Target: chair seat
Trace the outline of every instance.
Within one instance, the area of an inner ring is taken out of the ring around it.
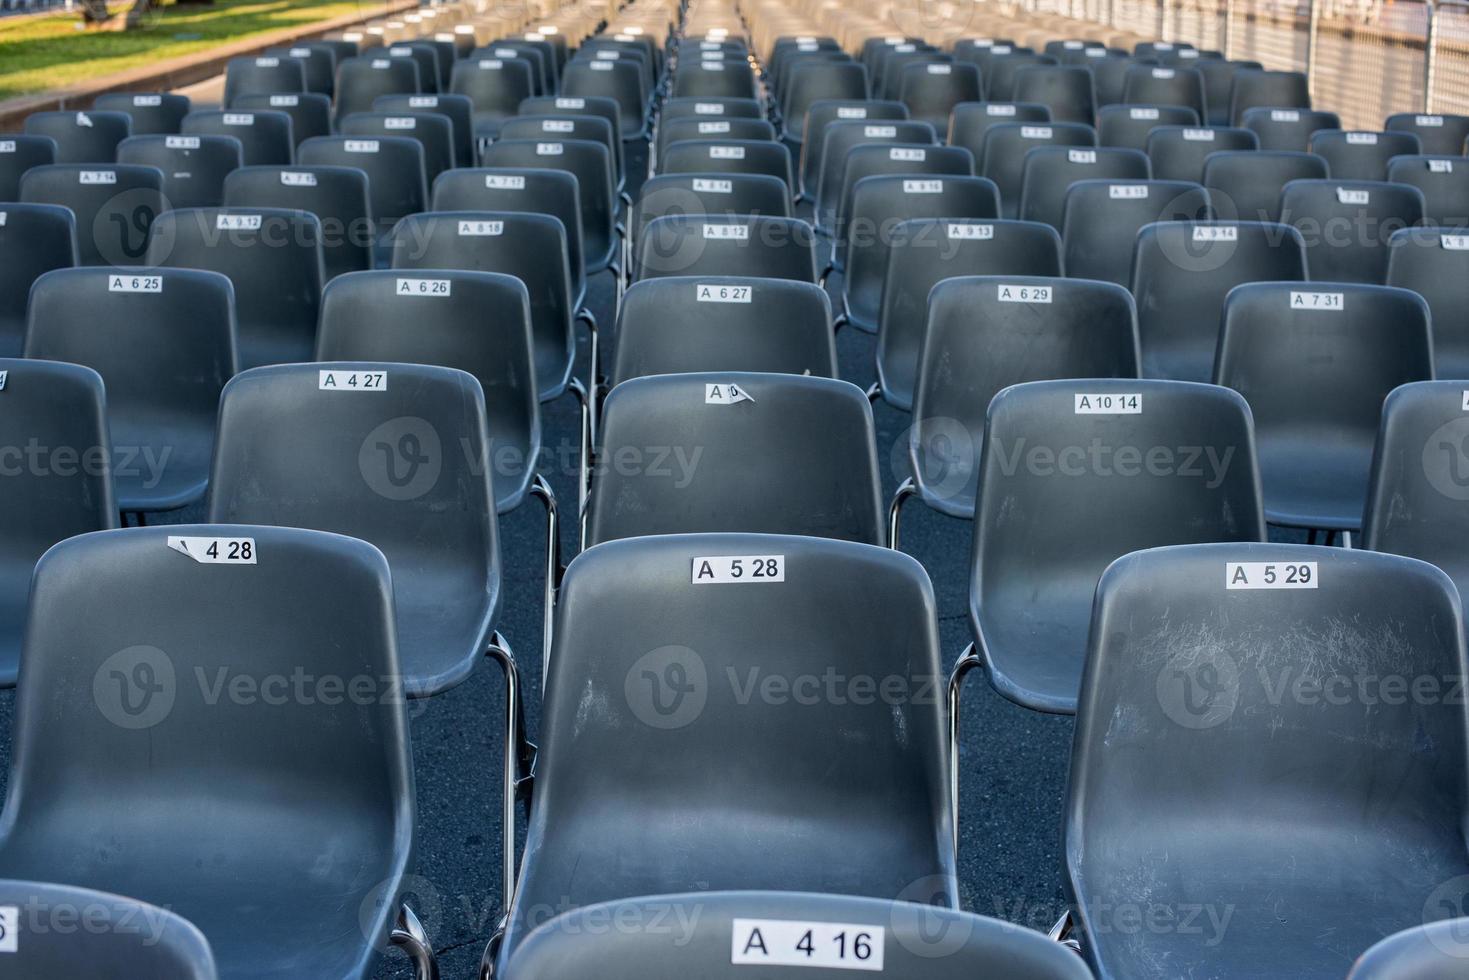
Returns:
[[[1313,828],[1314,815],[1302,813],[1299,821],[1270,826],[1221,824],[1216,815],[1171,813],[1166,821],[1148,821],[1148,835],[1136,837],[1137,848],[1101,858],[1119,876],[1106,881],[1094,876],[1081,882],[1099,917],[1087,938],[1102,966],[1098,976],[1248,977],[1341,978],[1355,958],[1384,936],[1424,921],[1425,905],[1439,885],[1469,871],[1466,855],[1419,850],[1430,842],[1385,837],[1364,825],[1359,834]],[[1143,894],[1154,907],[1172,910],[1179,928],[1130,930],[1105,921],[1107,903],[1134,901]],[[1195,909],[1199,910],[1186,930],[1182,920]]]
[[[0,562],[0,687],[15,686],[24,630],[30,581],[33,568],[20,562]]]
[[[1362,525],[1372,453],[1372,445],[1325,445],[1317,438],[1273,437],[1261,432],[1258,447],[1267,521],[1277,525],[1335,530],[1353,530]]]
[[[207,488],[213,445],[213,430],[195,431],[168,427],[167,419],[160,419],[133,432],[114,427],[111,463],[119,510],[148,512],[174,510],[202,500]]]
[[[1003,697],[1033,710],[1055,713],[1074,713],[1083,672],[1093,596],[1101,569],[1092,575],[1078,571],[1064,580],[1049,579],[1042,588],[1030,588],[1027,582],[1006,583],[976,604],[971,598],[971,621],[991,684]]]
[[[160,799],[110,791],[106,811],[61,809],[49,813],[44,839],[31,846],[26,827],[17,827],[0,856],[0,866],[7,875],[33,876],[48,872],[57,881],[125,895],[165,907],[195,924],[209,940],[222,980],[358,980],[372,975],[376,952],[387,937],[364,937],[361,921],[363,903],[372,904],[374,888],[396,876],[387,853],[352,831],[362,825],[362,816],[344,814],[340,821],[322,822],[320,799],[305,806],[311,787],[281,785],[246,787],[225,807],[222,798]],[[213,839],[182,840],[166,831],[174,814],[193,805],[207,812]],[[57,840],[92,840],[94,845],[56,853],[50,849]],[[99,819],[109,830],[99,835]]]
[[[432,563],[426,560],[421,564],[399,556],[388,556],[394,572],[394,592],[400,660],[404,674],[404,687],[410,696],[429,696],[453,687],[469,676],[484,651],[502,599],[501,580],[498,568],[492,570],[486,583],[482,574],[476,594],[476,582],[469,575],[435,574]]]

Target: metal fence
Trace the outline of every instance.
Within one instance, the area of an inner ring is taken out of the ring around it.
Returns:
[[[1135,0],[1022,0],[1025,8],[1034,12],[1052,12],[1140,36],[1189,43],[1203,49],[1219,50],[1232,59],[1258,62],[1267,69],[1308,71],[1315,102],[1340,113],[1344,127],[1378,129],[1387,115],[1398,112],[1433,113],[1469,113],[1469,0]]]

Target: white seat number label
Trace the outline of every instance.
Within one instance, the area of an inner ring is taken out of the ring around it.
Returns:
[[[696,301],[700,302],[748,304],[752,302],[752,287],[745,285],[701,284],[696,285]],[[711,400],[708,396],[712,391],[706,391],[706,403]],[[715,389],[721,386],[711,384],[708,389]],[[737,391],[739,386],[733,386]]]
[[[216,230],[260,230],[263,215],[256,214],[218,214],[216,220]]]
[[[881,926],[820,922],[746,919],[735,918],[732,924],[731,964],[740,965],[788,966],[880,972],[884,969],[885,930]]]
[[[503,235],[504,225],[503,221],[475,220],[463,220],[458,222],[458,232],[459,236],[478,237],[489,237]]]
[[[984,224],[948,224],[947,229],[947,235],[948,239],[973,240],[989,240],[994,238],[994,225]]]
[[[709,157],[712,159],[728,159],[741,160],[745,158],[745,147],[741,146],[714,146],[709,148]]]
[[[361,371],[321,370],[319,374],[318,390],[343,391],[384,391],[387,386],[387,377],[385,372],[377,371]]]
[[[1074,414],[1141,414],[1141,393],[1075,393],[1074,398]]]
[[[997,285],[997,299],[1001,302],[1051,304],[1053,299],[1052,286],[1046,285],[1008,284],[1002,283]]]
[[[692,561],[691,584],[784,583],[785,564],[783,555],[763,556],[723,556],[695,557]],[[751,960],[750,962],[780,963],[780,960]],[[746,962],[737,959],[732,962]]]
[[[694,191],[725,194],[732,193],[732,181],[725,179],[692,178],[692,187]]]
[[[1226,589],[1231,590],[1280,589],[1316,589],[1318,585],[1318,563],[1313,561],[1296,563],[1256,562],[1226,562]]]
[[[185,555],[202,564],[257,564],[254,538],[244,538],[167,536],[167,547]]]
[[[111,275],[108,281],[109,292],[137,293],[162,293],[162,276],[143,276]]]
[[[754,399],[738,384],[707,383],[705,387],[705,404],[718,404],[731,405],[746,401],[754,403]]]
[[[418,279],[400,278],[396,280],[395,294],[401,296],[441,296],[446,297],[451,295],[452,281],[444,279]]]
[[[749,237],[749,227],[744,225],[707,224],[703,226],[703,239],[748,241]]]
[[[1292,290],[1290,294],[1290,309],[1307,309],[1340,311],[1344,309],[1344,294],[1339,292],[1309,292]]]

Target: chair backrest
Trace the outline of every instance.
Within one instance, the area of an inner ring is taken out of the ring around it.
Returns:
[[[105,531],[74,537],[51,549],[36,568],[17,704],[18,726],[0,847],[6,867],[20,874],[73,857],[69,873],[99,888],[165,902],[205,930],[228,932],[235,908],[220,892],[251,887],[268,850],[270,865],[348,892],[375,882],[390,897],[332,920],[360,937],[386,936],[413,850],[413,788],[388,565],[377,548],[351,537],[280,527],[187,524]],[[67,827],[104,826],[116,852],[79,856]],[[375,952],[372,939],[357,942],[354,960],[332,962],[353,973],[370,971]],[[317,836],[338,841],[335,852],[352,870],[322,869]],[[251,807],[240,807],[240,787],[258,787]],[[159,807],[169,812],[167,835],[159,837]],[[104,812],[96,807],[98,791],[112,800]],[[256,962],[234,944],[238,961]]]
[[[517,114],[520,103],[536,94],[532,65],[524,59],[474,57],[460,60],[454,65],[450,92],[468,96],[473,106],[473,119],[476,137],[494,136],[501,122]]]
[[[0,483],[0,637],[0,686],[9,687],[16,684],[29,590],[36,561],[56,543],[78,534],[115,527],[119,519],[110,467],[110,445],[103,380],[94,370],[76,364],[0,357],[0,406],[0,444],[19,447],[34,443],[51,450],[45,466],[21,467]]]
[[[730,61],[716,60],[705,60],[681,63],[673,79],[672,92],[676,97],[701,97],[706,96],[747,98],[756,96],[757,86],[755,77],[744,58]]]
[[[1257,107],[1310,110],[1311,104],[1308,81],[1305,72],[1242,69],[1233,73],[1230,97],[1230,125],[1241,125],[1247,111]]]
[[[1057,379],[1137,378],[1138,358],[1136,313],[1126,290],[1109,283],[1049,277],[985,275],[939,281],[930,295],[913,405],[914,423],[906,446],[915,483],[927,503],[944,513],[968,519],[973,517],[981,453],[989,451],[980,445],[987,411],[995,394],[1016,383]]]
[[[768,120],[758,119],[719,117],[712,118],[686,117],[659,124],[656,142],[659,156],[673,143],[688,140],[729,140],[744,141],[757,140],[772,141],[776,138],[774,126]]]
[[[1293,180],[1283,188],[1281,198],[1282,222],[1296,226],[1306,244],[1310,276],[1312,280],[1369,283],[1384,283],[1388,261],[1388,242],[1395,231],[1422,223],[1426,206],[1422,192],[1415,187],[1375,181],[1343,181],[1329,180]]]
[[[436,113],[446,117],[451,121],[454,156],[454,167],[467,167],[473,165],[476,153],[473,122],[473,105],[467,96],[445,92],[430,94],[394,94],[378,96],[372,101],[371,111],[393,114],[408,113]]]
[[[0,222],[0,357],[20,357],[24,342],[28,300],[32,284],[43,274],[54,269],[73,267],[78,264],[76,223],[71,211],[56,205],[2,204],[0,210],[4,217]]]
[[[334,90],[337,56],[331,47],[309,42],[299,42],[286,47],[267,48],[265,55],[294,61],[301,66],[306,93],[325,94],[329,99]],[[257,93],[262,94],[305,94],[292,92],[288,93]],[[238,103],[231,102],[232,107]]]
[[[8,966],[30,980],[62,980],[83,976],[97,980],[124,980],[144,976],[158,980],[216,980],[218,975],[209,942],[193,924],[165,909],[119,896],[79,887],[13,880],[0,880],[0,905],[14,911],[7,936]]]
[[[313,137],[330,135],[332,128],[332,107],[330,97],[318,92],[308,93],[243,95],[236,100],[234,108],[243,113],[257,113],[263,111],[281,112],[290,119],[290,132],[296,146]]]
[[[851,383],[830,378],[720,371],[635,378],[612,389],[603,408],[587,508],[587,544],[643,535],[725,531],[812,535],[881,545],[885,537],[875,433],[870,403],[864,393]],[[780,484],[779,495],[760,494],[756,486]],[[641,465],[626,465],[634,454],[647,454]],[[753,456],[742,450],[754,444],[762,448]]]
[[[1466,139],[1469,139],[1469,115],[1441,114],[1397,113],[1387,117],[1384,123],[1384,129],[1391,132],[1407,132],[1419,136],[1422,154],[1433,155],[1458,156],[1464,153]]]
[[[799,219],[765,216],[671,214],[653,220],[646,227],[637,245],[634,263],[634,280],[668,276],[730,275],[815,282],[817,278],[815,232],[809,224]]]
[[[1062,226],[1065,199],[1070,188],[1075,182],[1099,180],[1145,182],[1151,177],[1149,158],[1139,150],[1109,147],[1076,147],[1046,146],[1033,149],[1025,155],[1018,216],[1022,219],[1047,223],[1059,230]]]
[[[1340,129],[1340,120],[1336,113],[1302,108],[1255,107],[1238,116],[1235,124],[1253,131],[1258,135],[1261,150],[1274,151],[1308,151],[1313,133],[1318,131]]]
[[[420,143],[424,152],[425,179],[430,187],[439,174],[454,167],[453,123],[448,117],[442,114],[425,112],[391,113],[375,111],[350,114],[339,121],[338,132],[343,136],[376,138],[381,137],[409,137]]]
[[[55,140],[48,136],[21,134],[7,134],[0,138],[0,199],[7,201],[19,201],[20,180],[23,174],[32,167],[54,164],[56,160],[57,145]]]
[[[828,228],[835,223],[843,189],[844,177],[849,153],[864,144],[875,143],[886,145],[908,144],[937,145],[938,137],[933,127],[925,122],[903,119],[875,121],[861,120],[841,120],[831,123],[826,129],[820,164],[815,207],[815,223],[820,228]]]
[[[526,980],[677,980],[694,976],[715,980],[742,980],[752,964],[771,980],[805,980],[809,969],[802,940],[810,928],[812,954],[835,969],[869,970],[880,958],[884,972],[917,980],[964,980],[975,976],[1002,975],[1013,980],[1085,980],[1091,973],[1080,959],[1037,932],[998,920],[932,905],[810,893],[752,892],[700,892],[632,899],[596,905],[548,920],[531,933],[505,965],[505,974]],[[671,920],[689,923],[686,929],[657,930],[650,926],[671,916]],[[595,922],[634,923],[634,928],[601,932]]]
[[[792,141],[801,142],[807,138],[807,115],[815,110],[818,103],[827,101],[864,100],[868,97],[868,77],[863,64],[852,62],[822,62],[812,61],[795,66],[783,81],[781,101],[784,119],[784,135]]]
[[[118,164],[96,165],[57,164],[32,167],[21,177],[19,199],[23,203],[60,205],[74,213],[79,265],[137,265],[146,253],[150,227],[167,204],[162,194],[163,174],[156,167]]]
[[[525,866],[504,945],[512,953],[539,908],[568,908],[616,898],[670,891],[679,881],[704,882],[710,890],[738,887],[896,896],[917,881],[926,903],[955,905],[943,729],[942,684],[932,587],[918,562],[886,548],[813,537],[729,533],[657,536],[611,542],[584,551],[567,571],[557,609]],[[795,693],[835,669],[839,696],[795,710]],[[885,696],[849,696],[847,678],[886,680]],[[882,840],[878,855],[857,865],[842,860],[858,840]],[[792,688],[737,697],[772,674],[791,680]],[[735,832],[759,812],[778,829],[755,836]],[[589,690],[606,692],[595,712],[578,711]],[[791,752],[814,739],[825,747],[820,753]],[[657,617],[643,614],[652,595],[660,598]],[[717,780],[696,776],[706,765],[719,769]]]
[[[1163,951],[1176,971],[1224,963],[1251,975],[1285,962],[1294,973],[1333,957],[1345,960],[1395,926],[1421,922],[1434,887],[1464,870],[1461,818],[1465,807],[1465,711],[1443,680],[1463,672],[1464,647],[1458,598],[1443,572],[1408,558],[1280,543],[1190,544],[1133,553],[1112,564],[1098,586],[1073,750],[1064,831],[1067,885],[1100,975],[1134,976]],[[1165,908],[1206,895],[1228,902],[1230,918],[1184,936],[1109,929],[1111,904],[1137,893],[1140,875],[1151,900]],[[1341,875],[1343,904],[1322,910],[1320,882]],[[1417,841],[1425,862],[1408,868],[1394,842]],[[1289,881],[1266,884],[1268,868],[1295,867]],[[1181,866],[1163,868],[1163,857],[1189,854]],[[1426,681],[1429,696],[1398,694]],[[1324,917],[1308,925],[1299,917],[1314,908]]]
[[[1131,284],[1133,254],[1138,233],[1147,224],[1166,221],[1207,221],[1213,218],[1209,194],[1198,184],[1185,181],[1152,180],[1146,181],[1083,180],[1072,183],[1064,198],[1060,228],[1063,240],[1064,267],[1068,276],[1113,282],[1128,288]]]
[[[293,161],[297,141],[293,133],[291,117],[281,110],[268,109],[259,111],[221,110],[195,110],[185,117],[181,125],[181,133],[199,135],[231,136],[240,142],[244,165],[290,165]]]
[[[1311,134],[1309,150],[1326,160],[1332,179],[1386,181],[1389,162],[1395,157],[1421,154],[1421,143],[1414,133],[1395,131],[1378,132],[1334,130],[1328,129]]]
[[[387,46],[384,53],[390,58],[411,60],[417,65],[420,91],[430,93],[437,93],[448,78],[441,79],[440,50],[431,42],[409,39],[404,39]]]
[[[406,137],[376,137],[363,140],[339,135],[308,140],[299,147],[298,162],[304,165],[324,165],[357,168],[368,175],[369,209],[379,235],[385,235],[403,217],[424,211],[428,200],[426,170],[423,146],[419,141]]]
[[[1016,79],[1021,71],[1032,66],[1055,66],[1059,64],[1059,60],[1051,56],[1029,52],[1013,51],[1007,54],[995,54],[982,66],[985,97],[997,101],[1017,101],[1014,92]]]
[[[1213,382],[1237,389],[1250,404],[1256,422],[1268,518],[1275,524],[1350,530],[1360,526],[1374,445],[1386,395],[1401,384],[1434,378],[1428,306],[1420,296],[1403,288],[1314,281],[1308,284],[1258,282],[1235,287],[1225,301]]]
[[[1280,196],[1285,186],[1293,180],[1325,179],[1328,175],[1326,160],[1313,154],[1297,151],[1271,151],[1263,150],[1222,151],[1205,159],[1202,181],[1210,193],[1217,214],[1232,219],[1277,222],[1281,219]]]
[[[1127,72],[1136,65],[1145,63],[1130,56],[1114,54],[1095,58],[1090,63],[1096,87],[1098,111],[1102,107],[1122,103]]]
[[[272,54],[231,58],[226,65],[224,90],[222,104],[226,108],[233,108],[235,98],[247,94],[275,94],[302,93],[309,90],[306,84],[306,70],[301,60]]]
[[[129,116],[131,123],[129,132],[131,136],[166,134],[177,134],[182,120],[190,111],[191,101],[188,96],[169,92],[129,93],[107,93],[100,95],[94,100],[93,107],[97,111],[122,112]]]
[[[1123,103],[1183,106],[1194,110],[1199,124],[1207,120],[1204,77],[1197,69],[1189,68],[1136,65],[1128,69],[1124,79]]]
[[[1044,121],[1093,124],[1096,107],[1095,85],[1091,71],[1084,67],[1057,65],[1034,65],[1023,68],[1016,73],[1013,94],[1014,103],[1025,105],[1044,105],[1048,111],[1048,117]],[[997,105],[1011,103],[991,103]]]
[[[784,144],[764,139],[727,139],[720,136],[676,141],[666,146],[658,160],[658,174],[689,173],[716,173],[765,174],[782,180],[789,190],[793,188],[793,176],[790,150]]]
[[[1389,183],[1404,184],[1418,188],[1424,197],[1426,224],[1449,228],[1469,227],[1469,158],[1457,155],[1448,156],[1405,155],[1392,158],[1388,164],[1385,178]]]
[[[1196,60],[1195,65],[1204,78],[1208,116],[1205,122],[1214,126],[1229,126],[1236,125],[1231,119],[1231,100],[1234,75],[1240,71],[1250,69],[1263,69],[1258,61],[1230,60],[1218,58]]]
[[[576,60],[568,63],[562,77],[562,97],[606,96],[613,99],[618,103],[620,132],[623,141],[646,136],[647,119],[643,72],[647,69],[632,61]]]
[[[1300,233],[1288,225],[1254,222],[1186,222],[1170,221],[1144,226],[1138,233],[1134,254],[1131,291],[1137,302],[1143,377],[1208,382],[1212,377],[1222,312],[1226,296],[1235,286],[1255,282],[1304,281],[1307,277],[1305,245]]]
[[[1053,227],[1037,223],[1008,220],[980,221],[926,218],[901,222],[894,230],[881,295],[875,365],[884,400],[901,409],[912,408],[921,368],[920,357],[928,330],[932,290],[946,278],[984,276],[1049,277],[1062,275],[1060,238]]]
[[[537,389],[543,401],[561,394],[570,379],[574,351],[572,289],[565,228],[558,219],[546,214],[478,210],[434,212],[411,215],[396,225],[391,240],[393,270],[455,269],[502,273],[522,280],[529,295],[533,342],[537,369]]]
[[[271,366],[244,372],[231,381],[220,399],[218,440],[211,474],[208,512],[210,523],[309,528],[361,539],[379,548],[391,568],[402,686],[409,697],[437,693],[465,678],[483,653],[491,618],[499,599],[498,538],[486,411],[479,383],[464,371],[430,365],[363,361],[332,361]]]
[[[24,128],[25,134],[51,137],[56,142],[55,163],[102,164],[115,162],[117,145],[131,134],[131,119],[126,113],[111,111],[90,111],[57,110],[34,112],[26,117]]]
[[[843,121],[876,122],[887,120],[904,120],[908,118],[907,108],[901,102],[858,99],[823,99],[811,103],[805,116],[799,152],[798,171],[799,188],[804,197],[813,201],[819,189],[820,171],[827,133],[832,124]],[[660,123],[660,127],[668,125],[666,121]],[[790,132],[789,121],[786,128]]]
[[[1041,146],[1093,147],[1097,145],[1095,132],[1090,126],[1077,123],[1043,123],[1008,122],[990,126],[985,133],[977,172],[995,182],[1000,192],[1002,212],[1008,219],[1018,215],[1023,182],[1025,158],[1030,150]]]
[[[678,119],[690,117],[715,118],[746,118],[757,119],[764,118],[764,111],[759,102],[751,98],[714,97],[696,98],[675,98],[664,100],[659,113],[660,125]],[[623,133],[623,139],[633,138]]]
[[[1195,127],[1183,126],[1159,126],[1150,131],[1146,146],[1155,179],[1202,182],[1208,156],[1216,153],[1258,150],[1258,138],[1253,131],[1241,128],[1216,126]]]
[[[979,101],[983,96],[979,67],[965,63],[927,61],[909,64],[902,68],[897,94],[898,100],[907,106],[911,118],[927,121],[939,131],[946,131],[953,108],[960,103]]]
[[[500,127],[499,140],[588,140],[602,143],[607,149],[612,163],[614,180],[622,180],[622,145],[613,124],[604,117],[596,115],[568,113],[544,113],[526,114],[522,105],[521,115],[505,120]]]
[[[492,447],[491,464],[497,508],[503,514],[519,505],[532,478],[541,435],[529,298],[525,284],[511,275],[443,269],[417,274],[383,270],[356,273],[333,281],[324,290],[314,360],[350,362],[384,362],[433,365],[465,371],[478,381],[485,403]]]
[[[1469,470],[1466,438],[1469,434],[1469,416],[1465,409],[1466,383],[1462,380],[1412,382],[1392,390],[1384,401],[1376,441],[1362,527],[1362,548],[1395,554],[1430,562],[1449,574],[1462,594],[1469,586],[1469,563],[1464,545],[1469,529],[1464,504],[1469,498]]]
[[[1086,658],[1087,634],[1097,579],[1121,555],[1158,546],[1216,541],[1264,541],[1266,533],[1250,409],[1238,393],[1210,385],[1174,381],[1089,379],[1027,382],[1000,390],[989,403],[980,458],[969,598],[970,621],[997,691],[1032,710],[1074,713]]]
[[[814,284],[789,280],[757,279],[726,276],[670,277],[643,280],[627,290],[619,312],[609,381],[614,387],[624,381],[650,375],[724,371],[800,374],[830,378],[838,377],[829,298],[824,290]]]
[[[153,224],[146,261],[150,266],[207,270],[224,274],[233,283],[238,330],[238,357],[241,370],[261,365],[310,360],[314,343],[324,272],[321,223],[312,213],[274,208],[204,208],[167,211]]]
[[[340,119],[354,112],[370,111],[376,98],[387,95],[413,95],[422,93],[417,64],[411,59],[394,59],[383,53],[376,53],[347,58],[338,63],[335,87],[335,117]]]
[[[959,147],[906,144],[887,145],[882,143],[856,146],[847,153],[832,231],[839,260],[845,257],[845,248],[857,186],[867,177],[905,173],[916,179],[947,176],[974,176],[975,160],[968,150]]]
[[[223,205],[228,208],[274,208],[305,211],[316,215],[322,227],[322,250],[325,282],[343,273],[371,268],[373,244],[376,236],[369,212],[368,176],[356,167],[304,165],[291,167],[245,167],[232,172],[224,180]]]
[[[431,211],[510,211],[548,214],[561,221],[566,237],[568,262],[572,277],[573,298],[582,296],[589,271],[582,222],[581,193],[577,176],[568,170],[523,167],[485,167],[481,168],[461,168],[442,174],[433,187]]]
[[[977,161],[983,161],[983,144],[986,133],[992,126],[1016,122],[1045,124],[1052,121],[1050,108],[1044,104],[1032,102],[999,102],[979,101],[959,105],[954,108],[947,131],[947,142],[951,145],[964,147],[970,150]]]
[[[897,227],[905,221],[920,218],[939,218],[991,220],[999,217],[1000,205],[998,190],[988,178],[969,176],[929,177],[889,174],[862,178],[855,187],[851,212],[842,238],[837,241],[837,267],[845,270],[843,299],[846,315],[852,324],[872,332],[877,326],[884,282],[893,245]]]
[[[1097,113],[1097,135],[1099,145],[1145,150],[1148,139],[1153,130],[1162,126],[1199,126],[1200,122],[1197,112],[1190,107],[1175,105],[1152,105],[1116,104],[1102,107]]]
[[[1426,227],[1399,230],[1389,240],[1389,258],[1385,284],[1411,290],[1421,295],[1428,304],[1431,314],[1436,377],[1446,379],[1469,379],[1469,328],[1459,313],[1469,301],[1469,238],[1455,231]]]
[[[702,214],[791,216],[791,200],[788,187],[780,178],[766,174],[710,173],[706,175],[676,173],[651,177],[644,182],[630,222],[631,236],[634,242],[641,239],[649,223],[656,218],[671,214]]]
[[[216,272],[187,269],[137,268],[127,270],[82,268],[56,270],[38,279],[32,290],[25,356],[84,365],[98,372],[106,385],[106,403],[113,448],[113,477],[122,511],[167,510],[198,501],[204,491],[220,393],[237,368],[235,294],[230,281]]]
[[[238,139],[225,136],[169,135],[131,136],[118,145],[119,163],[152,166],[164,173],[163,194],[172,208],[217,206],[222,203],[224,180],[228,174],[242,165],[242,150]]]

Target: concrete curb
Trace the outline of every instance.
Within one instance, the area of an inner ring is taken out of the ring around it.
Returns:
[[[381,5],[363,3],[365,12],[345,15],[336,18],[258,35],[193,54],[112,74],[57,90],[0,101],[0,132],[19,130],[26,116],[33,112],[60,109],[84,109],[90,107],[97,96],[111,93],[137,91],[166,91],[196,83],[221,74],[230,58],[255,55],[267,49],[318,37],[386,16],[413,11],[421,5],[417,0],[395,0]]]

